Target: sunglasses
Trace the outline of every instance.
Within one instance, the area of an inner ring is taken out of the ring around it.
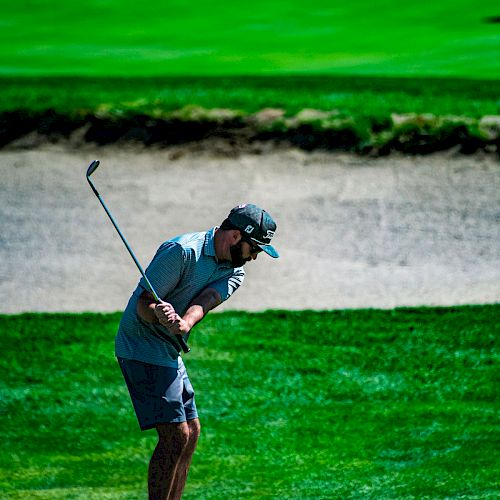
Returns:
[[[249,244],[250,248],[250,253],[255,254],[259,253],[263,250],[260,247],[250,240],[248,239],[243,239]]]

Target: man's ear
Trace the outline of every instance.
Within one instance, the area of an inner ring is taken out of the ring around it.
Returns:
[[[231,240],[232,238],[232,244],[237,244],[242,238],[241,232],[239,230],[235,229],[232,231]]]

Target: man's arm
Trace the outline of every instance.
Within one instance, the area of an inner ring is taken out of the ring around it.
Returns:
[[[161,245],[150,264],[146,269],[146,273],[150,281],[159,297],[164,297],[176,287],[182,273],[183,265],[183,250],[180,244],[168,241]],[[136,310],[141,319],[148,323],[155,324],[159,323],[155,310],[157,303],[154,297],[150,292],[147,284],[143,277],[139,283],[143,286],[143,291],[138,300]],[[163,302],[164,306],[168,303]]]
[[[191,303],[182,319],[188,323],[189,329],[202,320],[207,313],[222,303],[222,299],[220,293],[213,288],[209,287],[202,291]]]
[[[141,319],[148,323],[155,324],[159,324],[159,320],[155,314],[155,310],[157,303],[155,299],[151,293],[147,291],[143,291],[138,300],[136,310]]]
[[[151,293],[147,291],[143,291],[137,302],[137,314],[145,321],[152,324],[161,324],[167,328],[171,334],[179,334],[183,335],[187,333],[210,311],[222,303],[222,299],[218,291],[213,288],[206,288],[192,301],[183,317],[180,317],[175,311],[172,305],[167,302],[163,302],[157,303]]]
[[[208,312],[222,303],[222,299],[219,292],[216,289],[208,287],[201,292],[190,304],[185,314],[181,317],[174,311],[165,311],[165,319],[161,318],[161,313],[157,312],[162,309],[162,304],[158,305],[155,311],[158,316],[160,314],[159,322],[167,328],[171,334],[179,334],[183,336],[189,333],[194,326],[205,317]]]

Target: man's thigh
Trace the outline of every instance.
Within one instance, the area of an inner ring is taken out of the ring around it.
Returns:
[[[182,361],[180,360],[178,367],[165,367],[127,359],[117,358],[127,385],[140,427],[144,430],[156,427],[157,424],[185,422],[198,417],[193,389]]]

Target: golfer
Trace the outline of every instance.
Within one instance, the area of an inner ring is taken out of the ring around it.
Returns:
[[[158,442],[149,464],[148,477],[149,499],[181,499],[191,461],[200,432],[200,427],[193,389],[180,356],[180,347],[174,335],[182,335],[186,340],[192,328],[209,312],[231,296],[243,282],[245,273],[242,267],[245,263],[256,259],[261,250],[277,259],[278,254],[270,243],[276,229],[276,223],[266,211],[252,204],[246,204],[233,208],[220,226],[207,231],[181,235],[162,244],[146,271],[147,276],[162,301],[157,304],[143,277],[130,298],[121,320],[115,343],[115,352],[129,391],[141,430],[155,428],[158,434]]]

